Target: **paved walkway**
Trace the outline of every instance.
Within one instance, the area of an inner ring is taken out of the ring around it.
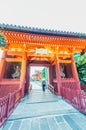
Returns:
[[[61,97],[58,97],[54,95],[48,90],[47,90],[44,92],[43,93],[41,89],[33,89],[28,97],[28,95],[27,95],[24,97],[11,115],[4,125],[0,130],[86,130],[86,116],[81,113],[69,104],[64,101]]]

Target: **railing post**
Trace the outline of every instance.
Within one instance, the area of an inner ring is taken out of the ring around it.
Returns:
[[[11,93],[9,93],[8,96],[8,101],[7,106],[6,115],[8,118],[9,114],[9,109],[11,98]]]

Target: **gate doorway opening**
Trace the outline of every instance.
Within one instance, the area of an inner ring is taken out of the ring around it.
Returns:
[[[45,78],[47,85],[49,82],[49,67],[41,66],[31,66],[30,69],[30,84],[32,85],[32,89],[42,89],[42,82]]]

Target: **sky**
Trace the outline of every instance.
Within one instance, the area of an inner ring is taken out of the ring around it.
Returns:
[[[31,27],[35,27],[47,29],[51,29],[63,31],[68,31],[75,32],[86,33],[86,0],[0,0],[0,23],[10,24],[17,25],[21,25]]]

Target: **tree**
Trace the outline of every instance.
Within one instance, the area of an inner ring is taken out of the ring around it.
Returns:
[[[5,47],[6,45],[6,41],[5,37],[1,34],[0,35],[0,47]]]
[[[75,61],[78,73],[79,79],[81,84],[86,84],[86,51],[84,54],[80,56],[79,54],[77,57],[76,59],[75,57]],[[76,54],[73,56],[76,57]]]
[[[46,79],[47,80],[48,79],[47,68],[45,68],[47,67],[43,68],[42,73],[42,78]]]

